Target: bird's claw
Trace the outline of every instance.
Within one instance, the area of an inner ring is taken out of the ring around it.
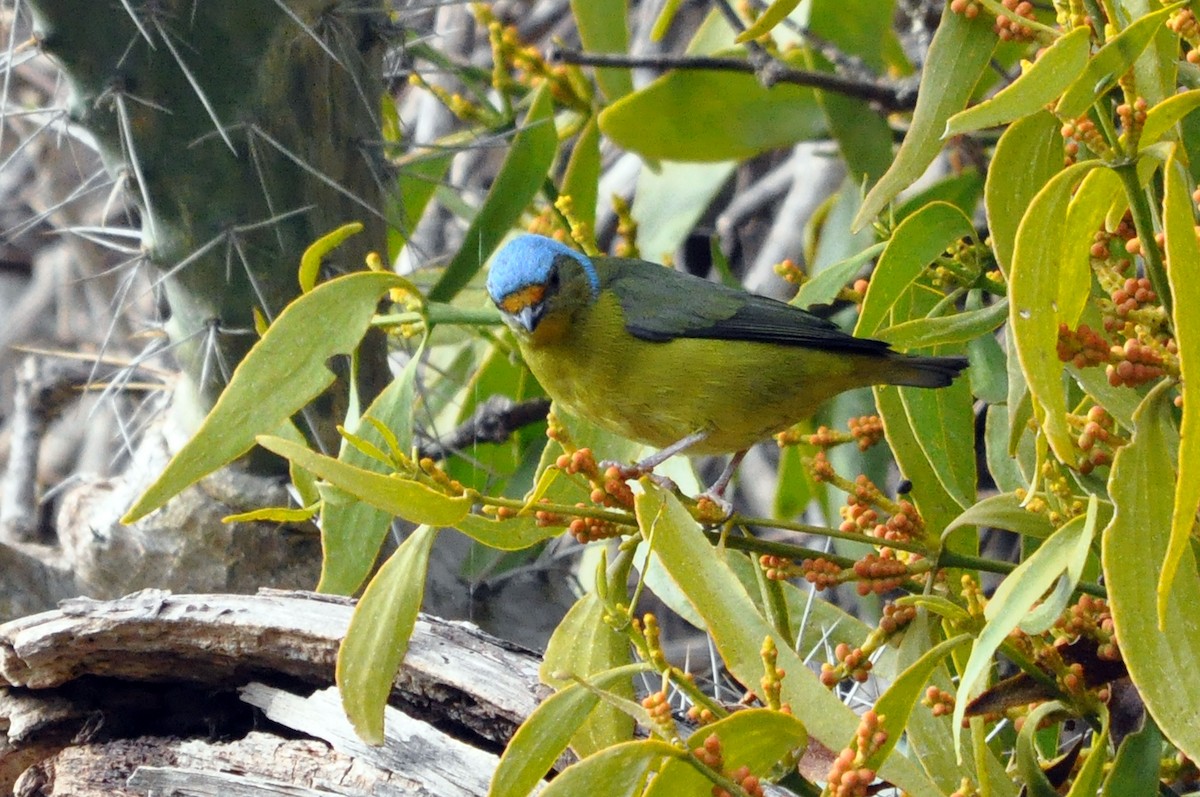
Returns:
[[[647,476],[658,486],[669,491],[678,492],[677,486],[670,478],[654,474],[652,469],[639,464],[628,465],[609,460],[604,460],[599,465],[601,473],[613,475],[621,481],[635,480]]]

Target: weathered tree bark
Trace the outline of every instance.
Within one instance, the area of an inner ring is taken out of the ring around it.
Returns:
[[[332,681],[337,648],[353,610],[351,602],[308,593],[264,592],[254,596],[181,595],[149,590],[114,601],[68,600],[60,609],[0,625],[0,732],[0,793],[23,795],[299,795],[484,795],[501,747],[545,693],[537,678],[538,658],[530,652],[491,637],[466,624],[420,617],[387,710],[387,742],[378,748],[359,742],[344,716]]]

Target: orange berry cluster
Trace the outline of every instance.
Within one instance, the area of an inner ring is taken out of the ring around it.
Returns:
[[[790,258],[777,263],[773,268],[774,272],[788,283],[795,285],[799,285],[803,283],[807,277],[803,270]]]
[[[818,482],[829,482],[837,479],[836,472],[829,461],[824,451],[818,451],[809,462],[809,470],[814,480]]]
[[[798,566],[791,559],[770,554],[762,554],[759,559],[759,563],[766,577],[771,580],[782,581],[800,577],[804,574],[803,566]]]
[[[1060,130],[1065,141],[1064,148],[1066,166],[1074,163],[1079,153],[1079,147],[1081,143],[1098,155],[1105,155],[1110,151],[1107,143],[1093,121],[1086,116],[1082,116],[1075,121],[1065,123]]]
[[[877,415],[865,415],[849,419],[848,424],[850,432],[857,440],[859,451],[865,451],[883,439],[884,430],[881,418]]]
[[[579,474],[585,476],[594,486],[589,499],[595,504],[610,507],[631,508],[633,504],[633,494],[617,466],[610,466],[602,474],[591,450],[587,448],[581,448],[569,454],[565,453],[556,458],[555,466],[571,475]]]
[[[872,593],[880,595],[902,586],[907,576],[907,565],[895,558],[895,553],[890,549],[883,549],[881,554],[869,553],[855,563],[852,569],[857,580],[856,591],[861,597]]]
[[[886,523],[876,525],[870,534],[877,538],[892,541],[907,541],[924,536],[924,526],[923,521],[917,512],[914,505],[909,500],[901,500],[895,513],[890,516]]]
[[[716,718],[712,711],[708,708],[694,704],[687,709],[687,718],[692,722],[698,725],[706,725],[714,722]]]
[[[1126,279],[1122,286],[1112,292],[1111,296],[1116,314],[1121,317],[1125,317],[1143,305],[1157,302],[1158,297],[1147,277],[1135,278],[1131,277]]]
[[[864,682],[868,679],[872,665],[867,652],[862,648],[852,648],[849,644],[842,642],[835,647],[834,653],[837,664],[822,663],[820,677],[822,684],[831,689],[844,678],[850,678],[860,683]]]
[[[1061,362],[1072,362],[1078,369],[1098,365],[1108,361],[1110,346],[1108,342],[1102,335],[1085,324],[1081,324],[1077,330],[1071,331],[1066,324],[1060,324],[1057,343],[1057,355]]]
[[[881,726],[883,718],[872,709],[867,711],[861,718],[854,741],[840,752],[831,767],[827,779],[829,794],[833,797],[866,797],[876,777],[876,771],[864,765],[875,752],[882,748],[889,736]]]
[[[1148,104],[1144,98],[1139,97],[1132,103],[1123,103],[1117,106],[1116,111],[1126,135],[1135,136],[1139,134],[1146,121]]]
[[[883,613],[878,625],[879,631],[889,637],[908,625],[916,618],[917,610],[914,605],[897,605],[892,602],[884,606]]]
[[[950,4],[950,8],[952,12],[963,15],[968,19],[973,19],[978,16],[981,10],[980,4],[971,0],[953,0]]]
[[[1188,8],[1184,8],[1172,13],[1166,23],[1167,27],[1189,43],[1191,47],[1184,58],[1193,65],[1200,64],[1200,50],[1196,49],[1200,42],[1200,26],[1192,10]]]
[[[923,705],[930,709],[934,717],[949,716],[953,711],[955,703],[954,695],[931,684],[927,689],[924,696],[921,701]]]
[[[565,525],[566,519],[560,514],[544,510],[539,510],[535,511],[535,521],[539,527],[548,527]],[[548,499],[542,498],[540,503],[549,503]]]
[[[753,797],[763,797],[765,792],[760,779],[752,774],[748,766],[743,765],[728,775],[746,792]],[[732,797],[728,791],[718,786],[713,786],[712,793],[714,797]]]
[[[1072,637],[1085,636],[1098,642],[1097,656],[1103,660],[1118,661],[1122,658],[1117,641],[1111,612],[1106,600],[1085,594],[1063,614],[1056,627]]]
[[[649,694],[641,700],[641,704],[656,725],[666,728],[673,728],[672,710],[665,692],[660,690]]]
[[[836,563],[830,560],[818,557],[806,559],[801,563],[800,568],[803,573],[805,580],[814,585],[817,590],[824,590],[832,587],[842,582],[844,570]]]
[[[419,468],[448,493],[455,495],[462,495],[466,492],[463,484],[457,480],[453,479],[443,470],[437,464],[432,458],[424,457],[419,460]]]
[[[1128,338],[1123,347],[1112,347],[1112,356],[1121,358],[1118,362],[1109,364],[1106,369],[1106,375],[1109,382],[1113,387],[1126,386],[1135,387],[1158,378],[1164,375],[1163,360],[1153,349],[1135,338]]]
[[[623,534],[622,528],[613,522],[594,518],[576,517],[571,520],[567,527],[568,532],[581,544],[585,544],[595,541],[614,538]]]
[[[1112,464],[1112,448],[1124,442],[1113,434],[1114,420],[1101,406],[1097,405],[1089,409],[1083,429],[1076,440],[1077,444],[1084,456],[1078,466],[1079,471],[1086,475],[1096,467]]]
[[[1031,41],[1035,37],[1032,29],[1015,21],[1008,17],[997,15],[994,26],[994,30],[999,38],[1004,41]],[[1034,8],[1032,3],[1027,0],[1001,0],[1003,6],[1017,15],[1026,19],[1034,19]]]

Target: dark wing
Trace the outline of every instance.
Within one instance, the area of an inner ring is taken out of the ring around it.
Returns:
[[[753,341],[838,351],[883,355],[890,350],[887,344],[876,340],[857,338],[843,332],[833,323],[786,303],[722,285],[643,261],[612,258],[593,258],[603,290],[611,290],[618,298],[625,315],[625,326],[632,335],[645,340],[661,342],[679,338],[698,338]]]

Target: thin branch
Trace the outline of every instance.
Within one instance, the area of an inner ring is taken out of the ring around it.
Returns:
[[[471,417],[444,439],[423,443],[420,447],[420,456],[442,459],[475,443],[482,442],[504,443],[514,432],[525,426],[545,419],[549,409],[549,400],[540,398],[516,402],[502,396],[493,396],[483,403]]]
[[[568,64],[598,67],[641,68],[662,71],[681,69],[737,72],[758,75],[761,69],[746,59],[707,56],[683,56],[667,55],[635,56],[605,53],[585,53],[571,49],[558,49],[550,54],[550,60]],[[888,111],[911,110],[915,105],[915,93],[905,87],[888,83],[871,82],[828,73],[797,69],[774,62],[779,68],[772,76],[773,82],[804,86],[832,92],[874,103]]]

